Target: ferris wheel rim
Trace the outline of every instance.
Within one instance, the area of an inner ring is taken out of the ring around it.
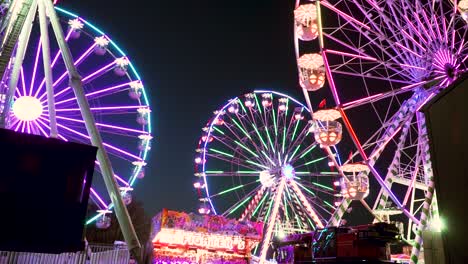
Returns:
[[[242,96],[246,96],[250,94],[259,94],[263,95],[266,94],[270,94],[275,95],[279,97],[278,101],[284,98],[290,100],[296,104],[296,108],[300,107],[302,109],[306,109],[305,113],[310,111],[305,105],[294,98],[284,93],[268,90],[263,89],[261,90],[254,90],[253,92],[244,94],[244,95],[232,98],[223,106],[219,108],[215,112],[215,116],[209,121],[207,125],[203,130],[207,132],[204,138],[208,139],[212,136],[213,128],[218,119],[223,112],[231,105],[233,101],[239,101],[239,105],[243,103],[239,100]],[[200,164],[201,170],[194,170],[198,173],[202,173],[203,184],[204,184],[203,188],[204,192],[203,197],[204,201],[208,203],[213,213],[218,214],[214,199],[218,194],[210,194],[210,186],[213,184],[208,182],[208,175],[206,166],[207,162],[207,152],[208,144],[212,141],[204,140],[203,144],[200,145],[200,151],[196,151],[204,153],[201,156],[202,163]],[[250,184],[256,184],[256,188],[242,195],[242,199],[240,198],[239,202],[245,198],[248,198],[243,202],[248,202],[255,194],[255,192],[259,191],[264,190],[263,185],[256,182],[251,182],[242,186],[244,187]],[[323,190],[318,192],[324,192],[322,196],[325,194],[329,195],[330,199],[334,199],[335,195],[331,192],[333,192],[331,187],[330,190]],[[314,207],[324,210],[326,202],[319,202],[314,202]],[[301,185],[305,183],[302,180],[295,184],[295,188],[311,188]],[[327,217],[331,215],[331,213],[327,213],[327,216],[323,219],[326,221],[330,221]],[[330,173],[326,175],[328,177],[334,177],[337,175]],[[238,205],[238,202],[233,202],[231,207]],[[257,101],[257,105],[263,110],[262,105]],[[322,160],[329,157],[325,155],[324,158],[317,159],[317,161]],[[227,213],[230,209],[224,208],[228,211],[223,211],[223,215]],[[308,173],[308,175],[313,177],[312,173]],[[324,174],[320,174],[321,177],[325,176],[325,173]],[[337,159],[340,160],[338,153],[337,155]],[[251,132],[253,136],[254,134],[253,129]],[[312,146],[317,146],[315,142]],[[294,106],[288,109],[294,109]],[[232,177],[240,175],[231,175]],[[318,172],[317,175],[313,174],[316,176],[320,175]],[[318,188],[319,183],[315,188]],[[256,174],[260,173],[259,170]],[[330,203],[327,204],[331,207]],[[311,151],[314,148],[310,148]],[[336,147],[335,149],[336,153],[337,151]],[[314,192],[318,190],[314,189]],[[266,196],[262,197],[266,199]],[[333,208],[334,211],[337,208]],[[224,176],[228,176],[227,174]]]
[[[144,161],[148,159],[149,149],[149,139],[141,149],[140,146],[134,145],[130,148],[123,143],[115,143],[113,139],[104,144],[112,160],[119,159],[123,160],[125,163],[124,167],[128,170],[130,176],[122,176],[117,169],[114,173],[114,178],[121,187],[122,195],[133,189],[130,187],[136,184],[139,173],[146,164]],[[121,122],[114,122],[106,117],[106,112],[98,113],[99,107],[90,107],[97,124],[101,131],[101,134],[112,135],[117,138],[127,137],[136,140],[143,139],[139,136],[147,137],[151,137],[151,115],[147,115],[147,123],[143,125],[134,123],[129,125],[127,121]],[[66,23],[75,20],[79,20],[85,26],[79,30],[86,38],[79,43],[93,43],[93,37],[106,36],[109,45],[105,47],[108,59],[126,58],[126,55],[120,47],[101,30],[90,22],[67,10],[55,6],[55,8],[60,15],[61,26],[66,28]],[[39,54],[43,54],[39,44],[35,55],[31,47],[29,56],[32,63],[25,66],[31,70],[34,68],[32,76],[28,76],[27,82],[25,82],[25,75],[22,68],[19,76],[22,78],[15,93],[21,97],[32,97],[37,99],[43,105],[47,103],[42,99],[45,93],[41,96],[41,90],[44,86],[45,76],[40,74],[36,75],[36,67],[42,68],[38,62]],[[117,90],[110,93],[103,93],[96,98],[90,98],[89,100],[94,100],[107,99],[107,97],[111,97],[112,102],[115,102],[114,94],[129,91],[132,85],[131,83],[138,82],[142,85],[142,80],[131,61],[128,61],[128,71],[122,79],[115,79],[115,81],[99,80],[101,76],[97,76],[98,81],[95,83],[93,78],[86,82],[86,76],[82,83],[92,86],[86,92],[93,94],[97,91],[102,92],[102,89],[107,90],[106,84],[118,83],[120,84],[109,88],[116,88],[123,87],[124,89]],[[63,135],[58,136],[64,140],[69,140],[81,142],[89,142],[89,137],[83,127],[84,122],[80,115],[77,120],[73,115],[66,114],[61,116],[57,116],[57,120],[61,120],[66,123],[57,123],[62,130]],[[92,186],[90,192],[90,197],[99,209],[104,208],[106,211],[114,207],[109,196],[108,202],[104,201],[100,196],[107,197],[107,192],[100,190],[95,191]],[[132,101],[129,99],[120,100],[121,104],[129,105],[130,103],[135,105],[127,108],[134,111],[142,107],[149,109],[150,105],[145,87],[142,86],[141,93],[142,97],[137,100]],[[41,131],[36,133],[47,136],[49,135],[40,127],[45,125],[44,130],[50,129],[47,125],[49,121],[48,112],[46,106],[41,116],[37,120],[32,120],[31,127],[36,124]],[[63,98],[71,98],[64,91],[66,90],[71,91],[63,83],[67,70],[63,75],[54,81],[53,87],[56,88],[54,97],[58,98],[61,93]],[[87,63],[89,69],[89,62],[86,62],[88,56],[93,52],[92,48],[97,44],[93,44],[87,51],[76,49],[71,50],[82,53],[82,55],[79,59],[75,61],[77,67],[81,64],[79,61]],[[27,129],[26,133],[35,133],[28,130],[31,128],[28,120],[21,120],[11,112],[10,114],[17,121],[18,125],[11,125],[10,129],[19,129],[19,125],[23,122],[22,130],[26,130],[26,121],[27,123]],[[57,109],[59,110],[64,109],[73,110],[66,101],[73,101],[72,103],[76,104],[72,95],[71,99],[63,100],[64,104]],[[86,219],[86,224],[89,224],[105,213],[99,211],[98,214]],[[57,52],[52,63],[52,69],[60,55],[59,49],[54,46],[52,51]],[[69,28],[65,41],[70,44],[71,38],[72,28]],[[100,165],[96,160],[94,173],[101,174]],[[58,66],[53,70],[62,73],[64,66]],[[105,74],[109,73],[109,65],[103,67],[106,69]],[[112,130],[119,129],[118,133],[112,132]],[[117,114],[129,114],[124,111]],[[103,119],[104,123],[99,123],[99,119]],[[31,35],[29,39],[37,39]],[[96,66],[102,67],[96,62]],[[33,63],[34,54],[36,59]],[[75,112],[80,113],[78,108]],[[22,85],[23,91],[19,89]],[[36,43],[31,43],[29,47]],[[105,61],[101,59],[101,64]],[[15,94],[15,100],[18,98]],[[39,84],[42,79],[43,83]],[[28,94],[25,90],[29,90]],[[99,102],[94,104],[99,105]],[[122,178],[117,175],[120,174]]]

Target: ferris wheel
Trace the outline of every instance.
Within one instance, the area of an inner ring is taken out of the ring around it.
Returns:
[[[335,190],[338,183],[338,173],[330,171],[328,155],[314,139],[316,128],[316,124],[310,120],[308,108],[288,95],[272,91],[258,90],[232,99],[215,112],[204,128],[196,151],[195,164],[195,175],[197,179],[194,186],[198,192],[201,205],[199,212],[203,214],[213,213],[241,220],[261,221],[265,224],[264,238],[260,246],[255,249],[253,254],[258,256],[267,254],[272,240],[279,238],[291,233],[301,233],[324,227],[336,209]],[[337,153],[333,152],[333,159],[339,160]]]
[[[59,24],[63,29],[65,42],[74,60],[74,65],[82,78],[83,91],[109,159],[119,191],[125,204],[131,203],[133,186],[144,177],[144,169],[151,144],[151,128],[150,109],[146,90],[131,61],[113,40],[97,27],[84,19],[66,10],[55,7],[59,20]],[[52,136],[63,140],[95,145],[82,114],[82,106],[78,101],[69,78],[69,69],[63,55],[63,48],[55,42],[44,41],[44,36],[54,39],[54,30],[46,30],[52,21],[41,20],[37,25],[26,22],[19,38],[15,54],[6,70],[3,81],[5,85],[2,89],[2,115],[5,127],[23,133],[35,134],[48,137]],[[111,212],[115,202],[110,196],[102,176],[104,168],[97,160],[90,195],[99,210],[87,219],[87,225],[96,222],[97,228],[107,228],[110,224],[110,218],[105,215]],[[42,1],[24,1],[22,8],[19,0],[10,8],[11,16],[15,16],[15,12],[22,13],[28,3],[30,10],[26,19],[33,21],[37,8],[41,19],[41,10],[50,15],[45,5],[41,9]],[[12,81],[15,77],[17,82],[11,105],[6,101]],[[24,59],[21,64],[17,59],[23,55]],[[50,109],[54,109],[53,123]]]
[[[338,168],[343,178],[348,180],[340,186],[343,199],[330,224],[335,225],[341,219],[352,200],[359,200],[373,203],[372,213],[377,221],[404,221],[404,238],[413,244],[411,260],[417,262],[422,243],[421,231],[429,227],[436,228],[440,227],[426,127],[424,117],[418,110],[429,100],[468,71],[468,46],[467,41],[468,1],[430,0],[350,0],[303,2],[297,0],[295,10],[295,41],[300,83],[308,102],[314,97],[331,94],[336,104],[333,110],[338,111],[337,120],[346,127],[348,133],[342,133],[343,141],[353,142],[356,151],[349,161]],[[369,176],[381,187],[377,194],[360,196],[358,192],[349,193],[350,188],[368,188]]]

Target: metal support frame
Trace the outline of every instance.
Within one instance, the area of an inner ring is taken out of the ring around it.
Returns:
[[[137,259],[139,259],[141,246],[126,207],[121,197],[114,175],[110,160],[104,146],[89,105],[84,92],[81,78],[74,64],[72,56],[65,40],[64,34],[52,2],[51,0],[40,0],[46,4],[46,8],[54,32],[69,76],[70,86],[73,90],[77,100],[87,131],[94,146],[98,147],[97,158],[100,164],[103,177],[109,195],[114,206],[117,219],[121,228],[122,233],[129,249],[133,253]]]
[[[38,8],[39,12],[40,30],[41,34],[42,50],[43,63],[44,67],[44,71],[47,94],[48,110],[50,130],[50,137],[57,138],[58,133],[57,130],[56,114],[55,107],[55,100],[54,95],[52,74],[50,54],[50,48],[47,21],[44,1],[40,0]]]

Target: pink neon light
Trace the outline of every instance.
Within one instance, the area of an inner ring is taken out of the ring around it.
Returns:
[[[329,84],[330,87],[332,91],[333,96],[337,105],[341,105],[340,101],[335,85],[331,72],[328,61],[325,49],[322,53],[323,61],[324,59],[324,64],[326,71]]]
[[[331,53],[333,54],[346,56],[348,57],[359,58],[372,61],[377,61],[377,59],[369,56],[365,56],[353,54],[339,51],[327,49],[326,51],[327,53]]]
[[[363,23],[357,20],[351,16],[350,16],[334,7],[333,5],[325,1],[321,1],[321,4],[326,7],[342,16],[347,19],[347,20],[352,21],[357,24],[363,27],[368,30],[372,29],[371,28]]]

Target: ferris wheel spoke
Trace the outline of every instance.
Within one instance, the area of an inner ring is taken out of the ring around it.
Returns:
[[[104,209],[108,208],[108,206],[96,191],[91,187],[90,189],[91,193],[95,199],[99,202],[98,205],[98,206],[102,208],[100,209]]]
[[[122,131],[128,132],[135,133],[139,135],[143,134],[147,134],[147,132],[142,130],[135,129],[124,127],[114,125],[110,125],[101,123],[97,123],[95,124],[99,127],[110,128],[110,129],[119,131],[121,131],[116,134],[120,134],[127,135]],[[60,116],[55,117],[58,119],[74,122],[83,124],[86,123],[82,120],[71,118]],[[103,131],[101,130],[101,132],[105,132]],[[112,132],[115,133],[115,131]]]
[[[253,139],[250,132],[249,134],[246,129],[244,124],[238,114],[234,115],[236,116],[239,121],[238,123],[234,118],[230,119],[234,122],[236,128],[237,127],[246,137],[245,141],[249,140],[248,142],[253,146],[258,154],[264,149],[256,143]],[[235,136],[237,138],[241,141],[239,142],[243,142],[243,141],[239,135],[232,129],[225,123],[226,126]],[[262,161],[266,163],[267,161],[262,158],[261,159]],[[259,154],[258,157],[261,157]]]
[[[256,162],[250,160],[246,160],[245,163],[243,162],[238,158],[231,157],[224,154],[216,154],[206,153],[206,156],[230,163],[232,163],[247,169],[255,170],[260,168],[261,169],[267,169],[269,168],[265,166]],[[253,165],[255,166],[250,166]]]
[[[116,147],[112,145],[107,143],[103,143],[107,150],[113,150],[109,153],[116,152],[125,155],[126,157],[134,159],[134,161],[140,161],[141,159],[140,157],[126,151],[122,149]],[[61,128],[66,130],[85,139],[90,140],[90,137],[80,132],[65,126],[61,124],[56,124]],[[42,119],[46,121],[48,121],[49,120],[42,117],[39,117]],[[124,158],[123,157],[123,156],[116,155],[116,157]]]
[[[306,125],[302,130],[297,137],[295,141],[291,140],[293,141],[289,144],[287,151],[287,153],[291,153],[291,155],[289,157],[287,162],[291,162],[294,158],[300,148],[309,135],[309,129]],[[297,126],[296,125],[295,131],[293,135],[296,133]],[[299,120],[297,121],[298,123],[296,124],[299,124]]]
[[[21,80],[21,84],[23,92],[23,94],[21,95],[25,96],[27,95],[26,88],[25,76],[24,72],[23,67],[21,67],[20,74]],[[20,94],[19,91],[20,90],[17,90],[17,94]]]
[[[125,180],[121,177],[114,173],[114,177],[117,181],[121,183],[125,186],[127,187],[131,185]],[[95,161],[95,166],[96,164],[95,168],[97,168],[96,172],[97,171],[102,175],[101,167],[99,162],[97,161]]]
[[[233,151],[238,155],[246,159],[254,159],[261,162],[258,155],[250,149],[236,139],[234,139],[226,135],[223,135],[223,137],[220,137],[213,135],[213,138],[218,142],[219,142],[228,148]],[[251,156],[247,155],[239,149],[237,148],[240,147],[245,150],[249,153],[251,154]],[[227,143],[229,142],[233,142],[238,146],[233,146]]]
[[[125,83],[106,88],[96,90],[96,91],[88,93],[84,95],[89,99],[87,100],[92,100],[100,98],[104,96],[110,95],[112,94],[121,92],[126,91],[130,89],[130,85],[136,81],[131,81]],[[63,100],[56,102],[56,105],[62,104],[68,102],[76,100],[76,97],[71,97],[71,98]]]
[[[235,212],[249,201],[258,190],[262,186],[258,186],[252,190],[241,198],[241,199],[226,210],[224,212],[222,215],[225,216],[229,215]]]
[[[388,47],[393,50],[394,54],[399,54],[394,46],[398,46],[398,42],[392,41],[386,37],[383,36],[386,36],[378,33],[380,32],[375,32],[375,28],[372,28],[366,24],[356,19],[342,11],[338,9],[327,1],[322,1],[321,4],[337,14],[345,19],[352,26],[363,36],[368,39],[369,45],[375,43],[377,38],[383,37],[386,42],[389,43]],[[386,49],[380,48],[380,50],[387,54],[389,57],[391,59],[398,63],[395,56],[391,56],[391,55]],[[374,39],[370,36],[369,32],[374,35],[376,39]]]
[[[32,75],[31,80],[31,84],[29,90],[29,96],[32,96],[32,93],[34,88],[34,84],[36,77],[37,68],[39,64],[39,59],[40,55],[42,52],[42,43],[41,38],[39,38],[39,42],[37,46],[35,59],[34,62],[34,66]]]
[[[58,60],[58,59],[60,56],[62,54],[60,49],[59,48],[51,63],[51,70],[53,69]],[[45,77],[44,77],[41,82],[37,89],[35,94],[34,97],[37,97],[40,91],[43,87],[45,85],[46,79]],[[67,43],[72,33],[72,29],[70,28],[67,33],[66,38],[65,36],[65,40]],[[66,72],[58,79],[62,79],[68,73]],[[46,93],[45,91],[44,93]]]
[[[316,195],[313,191],[317,191],[328,195],[333,196],[335,195],[335,190],[326,185],[311,181],[300,180],[296,179],[295,182],[296,180],[297,185],[301,187],[313,196],[317,196]],[[323,177],[326,176],[330,177],[332,175],[325,174],[321,174],[323,175],[319,175],[319,177]],[[317,175],[312,175],[315,176]]]
[[[42,117],[40,117],[40,118],[36,120],[39,128],[40,128],[41,131],[43,131],[42,127],[41,129],[41,125],[45,127],[50,131],[51,130],[50,126],[45,123],[40,119],[42,119],[48,122],[49,122],[49,120]],[[58,136],[61,139],[65,141],[68,141],[68,139],[64,137],[64,136],[59,133]],[[50,135],[46,133],[46,137],[47,137]],[[16,128],[15,130],[17,130]]]
[[[258,155],[261,151],[255,143],[251,138],[250,134],[249,134],[237,123],[235,123],[236,125],[246,136],[247,137],[243,138],[236,133],[231,127],[234,127],[228,125],[226,121],[224,124],[227,129],[232,133],[237,140],[232,141],[237,145],[251,154],[252,154],[256,161],[262,163],[266,163],[267,161],[263,159],[264,158],[259,155]],[[255,151],[251,150],[248,145],[252,145],[255,149]],[[245,144],[248,142],[244,142],[250,139],[250,141],[248,141],[250,144]],[[227,144],[223,142],[225,141],[219,141],[221,142],[226,145]],[[232,149],[237,149],[235,148],[229,147]]]
[[[114,106],[110,107],[106,106],[104,107],[91,107],[90,110],[93,111],[99,111],[103,113],[108,112],[108,114],[115,114],[116,112],[133,113],[135,112],[129,112],[129,110],[138,109],[143,107],[141,106]],[[56,112],[81,112],[80,108],[63,108],[61,109],[56,109]],[[47,112],[47,110],[44,111]]]
[[[240,189],[244,187],[249,186],[253,184],[258,184],[259,180],[251,182],[245,184],[241,184],[221,191],[215,194],[210,194],[209,198],[208,196],[207,198],[211,199],[215,197],[218,197],[223,195],[228,194],[232,192]],[[243,197],[249,196],[250,198],[251,194],[252,194],[258,191],[262,186],[260,185],[256,187],[255,188],[255,189],[248,194]],[[243,200],[245,199],[240,199]]]
[[[330,39],[344,47],[356,53],[356,54],[365,58],[373,58],[372,56],[363,51],[363,50],[368,44],[362,45],[364,46],[360,48],[352,46],[345,42],[335,37],[331,34],[329,33],[323,32],[323,36],[324,36]],[[382,59],[378,60],[381,64],[385,64],[389,65],[388,68],[393,70],[395,72],[400,72],[401,74],[402,75],[406,77],[411,77],[405,72],[403,72],[392,67],[394,65],[399,65],[403,63],[402,61],[396,60],[398,59],[394,57],[392,65],[391,63],[387,61]],[[400,82],[411,83],[403,80],[397,80],[396,81]],[[371,43],[375,42],[375,40],[368,42]],[[386,53],[386,55],[390,55],[388,54]]]
[[[295,165],[295,169],[302,168],[302,167],[310,165],[329,158],[328,157],[326,154],[325,156],[317,158],[313,160],[309,161],[304,161],[304,163],[299,165]]]

